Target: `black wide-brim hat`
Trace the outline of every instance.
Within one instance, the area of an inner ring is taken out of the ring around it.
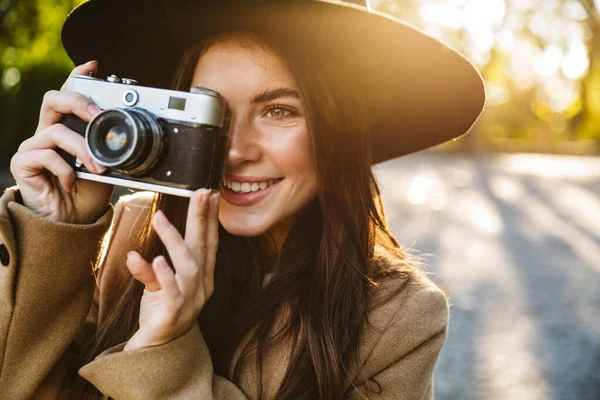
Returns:
[[[367,108],[377,109],[373,114],[373,163],[380,162],[427,148],[458,137],[468,132],[482,111],[485,101],[485,92],[482,78],[472,64],[458,52],[404,22],[370,10],[364,2],[360,5],[328,0],[257,0],[253,1],[215,0],[89,0],[76,8],[68,15],[62,30],[62,40],[67,53],[76,65],[92,60],[99,61],[99,78],[112,74],[137,80],[141,85],[168,89],[184,50],[203,38],[233,30],[274,27],[277,33],[302,32],[293,38],[311,41],[311,45],[325,49],[323,57],[336,54],[340,76],[346,72],[348,86],[357,81],[355,96],[360,96]]]

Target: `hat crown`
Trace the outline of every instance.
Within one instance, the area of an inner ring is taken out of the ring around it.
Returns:
[[[349,3],[355,4],[366,8],[370,8],[369,5],[369,1],[367,0],[344,0],[344,2]]]
[[[354,4],[365,8],[366,8],[370,10],[370,1],[368,0],[343,0],[339,2],[342,3]],[[239,0],[233,0],[234,4],[236,2],[239,2]],[[313,1],[315,0],[311,0],[309,1]],[[218,1],[220,0],[216,0]]]

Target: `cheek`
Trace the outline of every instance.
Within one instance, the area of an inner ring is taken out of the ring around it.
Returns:
[[[291,178],[296,178],[300,176],[310,177],[314,177],[314,158],[311,141],[308,133],[304,131],[292,136],[280,138],[269,146],[269,152],[268,156],[279,170],[283,176]]]
[[[277,199],[278,210],[272,215],[277,218],[288,218],[300,212],[317,194],[317,182],[314,158],[311,141],[307,134],[295,138],[284,146],[278,148],[274,148],[270,156],[280,173],[286,179],[281,183],[284,184]]]

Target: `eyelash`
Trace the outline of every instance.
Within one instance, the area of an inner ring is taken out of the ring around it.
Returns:
[[[267,107],[264,112],[264,115],[268,115],[270,111],[276,109],[280,109],[289,113],[288,115],[284,115],[280,117],[270,117],[276,119],[281,119],[292,116],[297,115],[297,110],[291,107],[283,105],[278,104],[274,104]]]

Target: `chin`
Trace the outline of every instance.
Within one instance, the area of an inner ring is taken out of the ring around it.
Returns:
[[[268,231],[268,226],[264,222],[260,223],[252,223],[252,221],[248,221],[244,220],[242,221],[231,218],[225,217],[220,216],[219,220],[224,229],[228,232],[232,234],[237,236],[248,237],[253,237],[261,235]]]
[[[229,226],[226,224],[222,224],[223,228],[229,233],[237,236],[246,237],[254,237],[263,234],[267,230],[262,230],[249,227],[242,227],[234,225]]]

